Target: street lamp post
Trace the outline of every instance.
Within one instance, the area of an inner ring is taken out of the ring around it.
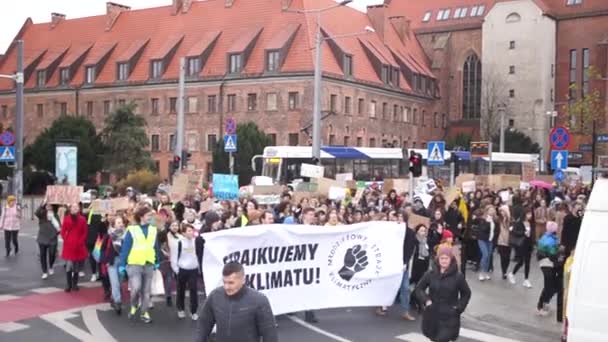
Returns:
[[[505,126],[504,128],[505,122],[505,109],[504,105],[502,105],[498,107],[498,111],[500,114],[500,134],[499,149],[500,153],[504,153],[504,149],[505,141],[504,142],[505,136]]]
[[[373,28],[369,27],[366,27],[364,32],[328,37],[323,37],[321,30],[321,13],[329,10],[349,4],[353,0],[344,0],[328,7],[319,9],[301,10],[286,10],[287,12],[304,13],[312,13],[316,14],[315,50],[314,80],[313,83],[313,126],[312,133],[313,137],[312,146],[312,155],[313,159],[317,164],[320,163],[321,151],[321,97],[322,61],[321,48],[324,40],[350,37],[364,34],[374,32]]]

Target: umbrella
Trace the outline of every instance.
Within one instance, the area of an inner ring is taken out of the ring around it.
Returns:
[[[530,184],[531,186],[543,188],[547,189],[551,189],[553,188],[552,184],[546,182],[541,180],[534,180],[530,182]]]

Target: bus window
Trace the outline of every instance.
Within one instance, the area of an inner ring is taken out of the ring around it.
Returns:
[[[278,162],[272,159],[275,159],[273,158],[269,159],[265,159],[262,171],[262,176],[270,177],[274,180],[279,180],[279,175],[280,159],[278,159]]]
[[[359,180],[367,180],[371,179],[370,168],[370,164],[369,166],[368,160],[354,160],[354,167],[353,171],[354,175],[354,179]]]
[[[336,172],[336,160],[334,159],[322,159],[321,161],[321,165],[324,166],[324,176],[327,178],[335,178]]]
[[[336,173],[340,174],[341,173],[354,173],[353,168],[353,160],[349,159],[337,159],[336,162]]]

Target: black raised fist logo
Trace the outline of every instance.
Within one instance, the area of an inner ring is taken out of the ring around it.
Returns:
[[[357,273],[365,269],[368,265],[368,260],[365,249],[363,249],[361,245],[356,245],[347,249],[344,258],[344,265],[338,273],[343,280],[348,281]]]

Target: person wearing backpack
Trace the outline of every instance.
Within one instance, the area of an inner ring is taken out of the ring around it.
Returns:
[[[557,234],[558,226],[557,222],[549,221],[546,224],[546,231],[539,240],[537,246],[537,256],[539,261],[539,265],[543,274],[544,282],[544,286],[541,292],[537,305],[537,315],[542,316],[548,315],[547,306],[554,294],[558,293],[558,286],[561,286],[557,282],[558,278],[555,268],[557,262],[557,258],[559,245],[559,240]]]
[[[183,238],[178,241],[177,246],[177,253],[172,255],[171,266],[177,277],[177,295],[176,306],[178,311],[177,314],[180,319],[185,318],[185,292],[187,286],[190,292],[190,307],[191,317],[193,321],[197,321],[199,317],[197,313],[198,305],[198,288],[199,260],[196,253],[196,242],[195,238],[196,232],[193,226],[187,223],[182,223]]]

